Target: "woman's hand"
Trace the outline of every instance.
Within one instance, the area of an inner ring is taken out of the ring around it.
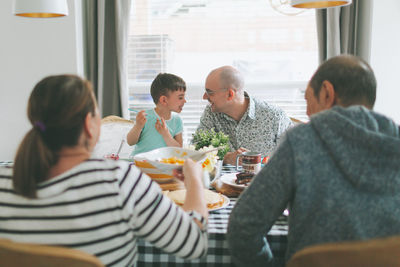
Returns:
[[[193,182],[193,180],[198,180],[198,182],[201,182],[202,174],[202,166],[198,163],[194,162],[191,158],[186,158],[184,163],[182,167],[177,169],[173,170],[173,175],[178,179],[184,182],[186,187],[190,186],[191,185],[189,184]]]
[[[184,183],[186,188],[191,187],[194,183],[202,185],[203,170],[201,164],[199,163],[194,162],[191,158],[187,158],[184,164],[182,169],[184,177]]]
[[[206,207],[203,184],[202,182],[203,172],[201,164],[195,162],[189,158],[187,158],[182,168],[174,171],[174,176],[179,179],[184,181],[185,187],[187,192],[185,202],[182,208],[187,211],[194,210],[200,213],[203,217],[207,219],[208,215],[208,211]],[[199,224],[200,228],[202,226]]]

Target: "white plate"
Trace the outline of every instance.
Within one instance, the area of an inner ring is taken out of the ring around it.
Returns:
[[[236,184],[235,182],[237,178],[236,175],[238,173],[228,173],[230,174],[225,174],[220,177],[220,180],[224,183],[233,187],[240,188],[242,189],[247,188],[248,185],[240,184]]]
[[[226,196],[222,194],[208,190],[215,194],[219,194],[223,199],[223,202],[221,206],[209,209],[208,207],[208,211],[214,211],[222,209],[228,206],[230,202],[230,199]],[[168,195],[170,191],[166,190],[161,192],[165,195],[163,196],[169,197]],[[184,188],[183,190],[185,190]]]
[[[224,202],[220,207],[216,207],[211,209],[208,209],[208,211],[214,211],[222,209],[228,206],[230,202],[230,199],[224,195],[222,194],[221,193],[222,198],[223,196]]]

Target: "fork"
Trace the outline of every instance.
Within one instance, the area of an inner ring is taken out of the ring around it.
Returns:
[[[201,159],[207,154],[214,151],[221,149],[223,147],[216,147],[218,148],[214,148],[206,151],[201,151],[200,154],[196,154],[196,155],[189,157],[193,160],[197,161]]]
[[[122,148],[123,144],[125,140],[123,139],[122,138],[120,145],[116,154],[116,156],[120,157],[119,156],[119,154]]]

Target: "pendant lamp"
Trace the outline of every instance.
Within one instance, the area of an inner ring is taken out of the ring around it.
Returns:
[[[40,18],[47,18],[67,16],[68,14],[68,9],[67,0],[14,0],[14,15],[19,16],[25,17]]]
[[[352,0],[324,0],[320,1],[314,0],[291,0],[291,5],[292,7],[301,8],[326,8],[331,7],[344,6],[348,5],[352,3]]]

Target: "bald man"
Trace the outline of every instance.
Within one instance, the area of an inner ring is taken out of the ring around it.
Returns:
[[[245,151],[259,152],[263,155],[270,155],[278,143],[280,136],[293,124],[283,110],[264,101],[253,98],[244,90],[244,80],[242,75],[238,70],[231,66],[223,66],[210,72],[206,80],[203,99],[208,100],[209,104],[204,111],[200,120],[200,124],[197,130],[204,129],[210,130],[212,127],[217,131],[221,131],[228,135],[230,139],[229,143],[231,151],[227,153],[224,159],[224,163],[236,165],[236,156]]]

